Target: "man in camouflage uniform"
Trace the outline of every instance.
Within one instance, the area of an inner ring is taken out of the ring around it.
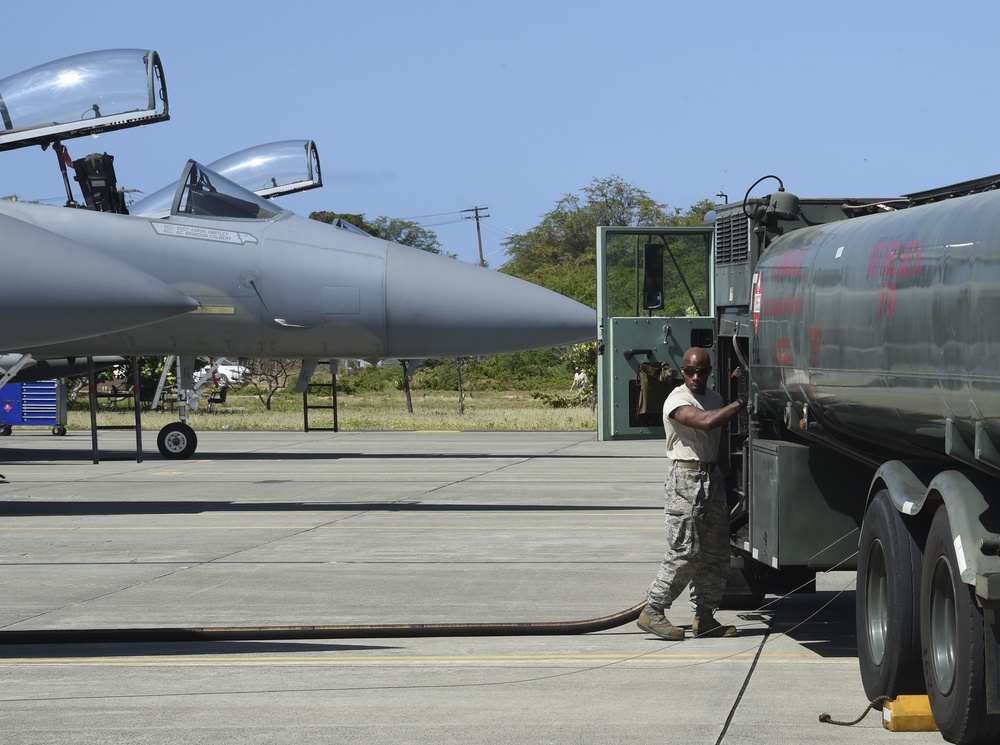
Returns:
[[[665,639],[680,640],[685,638],[685,628],[672,625],[663,614],[690,582],[692,588],[690,597],[696,609],[693,630],[695,636],[734,636],[737,628],[720,624],[713,616],[721,601],[729,559],[728,510],[724,483],[717,464],[722,427],[746,406],[744,398],[726,405],[717,391],[706,389],[711,368],[707,351],[693,347],[684,354],[682,370],[685,384],[675,388],[664,403],[663,412],[667,456],[671,462],[665,483],[665,519],[668,537],[668,547],[657,575],[647,592],[647,605],[640,614],[637,624],[643,630]]]

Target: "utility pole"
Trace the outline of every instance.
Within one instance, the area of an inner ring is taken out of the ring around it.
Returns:
[[[488,210],[489,206],[477,206],[459,212],[462,213],[474,212],[474,215],[465,216],[464,219],[475,219],[476,223],[479,253],[479,266],[485,266],[482,243],[480,223],[480,218],[489,218],[489,214],[480,215],[480,211]]]

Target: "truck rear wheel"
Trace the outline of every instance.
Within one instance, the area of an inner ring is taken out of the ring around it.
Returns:
[[[945,739],[959,745],[997,742],[1000,737],[1000,716],[988,714],[986,707],[985,647],[983,613],[976,602],[972,588],[961,581],[947,510],[941,506],[933,518],[925,550],[921,591],[921,640],[924,676],[934,719]]]
[[[905,521],[892,502],[887,490],[881,490],[875,496],[866,513],[860,538],[856,590],[856,623],[859,666],[865,693],[870,700],[882,695],[917,694],[924,692],[921,664],[919,599],[920,595],[923,534],[916,519]]]

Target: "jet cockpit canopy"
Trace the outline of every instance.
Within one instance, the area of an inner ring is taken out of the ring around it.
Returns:
[[[117,49],[81,54],[50,62],[0,80],[0,151],[34,145],[44,146],[67,139],[162,121],[169,119],[167,94],[162,65],[156,52],[151,50]]]
[[[322,186],[322,180],[318,152],[313,140],[287,140],[248,148],[215,161],[209,165],[211,169],[265,198],[294,193]]]
[[[319,158],[315,143],[311,140],[287,140],[259,145],[228,155],[209,164],[206,168],[251,191],[266,198],[307,190],[322,186]],[[131,206],[130,213],[134,215],[164,216],[170,211],[177,189],[177,182],[157,191]]]
[[[176,189],[171,211],[171,216],[186,215],[232,219],[271,219],[284,212],[280,207],[192,160],[188,160]]]

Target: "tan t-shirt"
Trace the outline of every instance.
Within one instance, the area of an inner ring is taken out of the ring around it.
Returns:
[[[690,405],[703,410],[711,410],[720,408],[725,405],[722,396],[716,391],[709,389],[702,395],[695,395],[686,385],[682,384],[673,389],[665,401],[663,408],[663,421],[666,438],[666,456],[672,460],[684,460],[714,463],[717,459],[722,429],[702,430],[683,425],[670,417],[671,413],[682,406]]]

